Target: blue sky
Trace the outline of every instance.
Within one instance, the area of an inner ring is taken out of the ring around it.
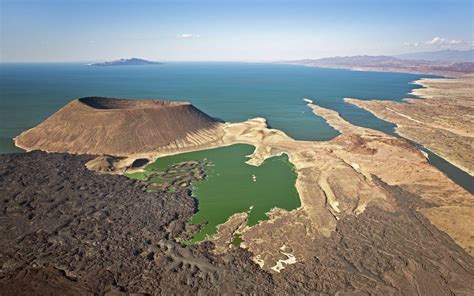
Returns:
[[[474,38],[474,9],[472,0],[442,0],[395,1],[381,0],[269,1],[210,1],[82,0],[0,0],[1,22],[1,61],[94,61],[130,57],[139,57],[154,60],[274,60],[313,58],[340,55],[375,54],[389,54],[450,48],[455,49],[466,49],[472,47]]]

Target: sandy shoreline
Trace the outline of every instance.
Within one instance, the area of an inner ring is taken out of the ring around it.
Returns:
[[[425,88],[413,90],[412,94],[418,97],[418,99],[405,99],[405,104],[386,101],[365,101],[349,98],[345,98],[346,102],[353,104],[370,112],[378,118],[391,122],[397,126],[395,131],[401,136],[411,140],[424,146],[453,165],[474,177],[474,157],[472,153],[474,146],[474,135],[472,131],[474,127],[474,120],[470,115],[474,109],[474,101],[469,99],[474,85],[474,76],[468,76],[463,78],[451,79],[422,79],[413,82]],[[465,87],[466,83],[472,87]],[[449,106],[439,107],[444,104]]]

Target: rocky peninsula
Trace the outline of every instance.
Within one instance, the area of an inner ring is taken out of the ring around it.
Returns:
[[[347,98],[345,101],[367,110],[382,119],[396,124],[396,132],[406,138],[421,144],[474,177],[474,100],[473,96],[474,86],[474,76],[470,75],[454,79],[423,79],[415,82],[424,87],[413,90],[413,94],[420,98],[406,99],[401,103],[379,100],[360,100]]]

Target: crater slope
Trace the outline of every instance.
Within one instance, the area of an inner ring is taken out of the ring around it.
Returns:
[[[220,125],[218,121],[202,112],[191,104],[186,102],[170,102],[155,100],[131,100],[95,97],[87,97],[72,101],[37,126],[24,132],[15,138],[15,145],[27,151],[38,150],[50,152],[64,152],[76,154],[114,155],[118,156],[149,152],[150,151],[167,151],[192,147],[211,142],[217,139],[221,133]]]

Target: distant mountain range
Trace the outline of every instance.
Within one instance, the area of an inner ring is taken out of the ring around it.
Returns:
[[[397,72],[422,74],[449,75],[453,76],[458,75],[474,73],[474,62],[459,62],[435,60],[417,59],[406,59],[390,56],[376,56],[360,55],[356,56],[334,57],[318,59],[308,59],[282,62],[281,63],[302,65],[326,68],[335,68],[368,71]]]
[[[97,63],[90,64],[90,65],[95,66],[122,66],[141,65],[156,65],[163,64],[159,62],[155,62],[137,58],[131,58],[129,59],[122,59]]]
[[[409,53],[397,55],[395,57],[403,59],[417,60],[438,61],[463,62],[474,62],[474,49],[462,51],[446,49],[448,50],[435,51],[423,52],[419,52]]]

